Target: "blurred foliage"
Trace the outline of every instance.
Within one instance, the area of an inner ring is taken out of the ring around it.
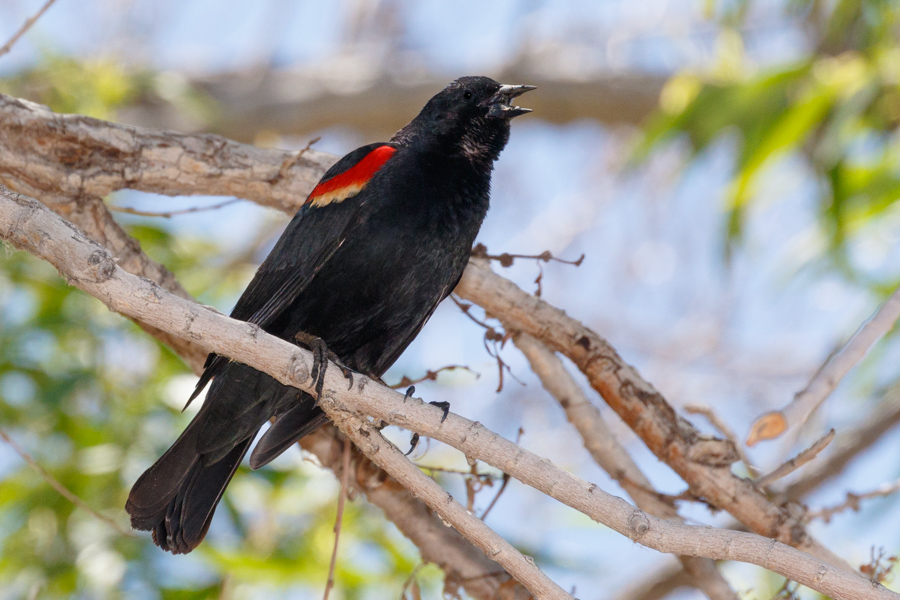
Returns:
[[[299,452],[256,473],[242,467],[229,488],[204,545],[188,557],[172,557],[153,546],[149,534],[124,535],[129,529],[123,503],[134,480],[174,441],[192,416],[180,411],[196,379],[176,356],[124,319],[62,280],[51,266],[25,253],[5,248],[0,259],[0,426],[54,478],[95,510],[116,522],[117,528],[79,508],[59,494],[8,445],[0,443],[0,598],[123,598],[172,599],[318,597],[324,587],[332,545],[338,486],[330,472],[301,461]],[[159,91],[191,97],[171,76],[131,75],[111,61],[82,62],[49,56],[38,68],[0,82],[0,90],[45,103],[55,110],[113,119],[117,108],[141,95]],[[345,511],[333,598],[359,599],[397,596],[419,561],[417,550],[374,508],[363,502],[352,502]],[[242,252],[199,236],[171,235],[165,219],[121,218],[148,254],[168,267],[205,303],[228,306],[253,270]],[[417,584],[435,595],[441,586],[440,570],[431,567],[417,571]]]
[[[683,73],[670,80],[661,97],[661,112],[648,126],[636,156],[641,157],[667,139],[687,139],[695,156],[723,138],[736,145],[735,173],[727,197],[729,248],[741,240],[746,209],[753,203],[763,201],[758,187],[769,169],[781,159],[801,157],[819,180],[821,192],[818,199],[820,221],[833,260],[850,276],[859,274],[846,263],[847,243],[859,237],[877,218],[893,216],[900,193],[900,4],[889,0],[795,0],[788,5],[791,15],[807,31],[811,45],[808,54],[792,63],[759,71],[744,58],[742,40],[736,29],[725,29],[718,40],[718,61],[706,74]]]
[[[158,457],[192,417],[179,411],[194,378],[179,359],[131,324],[60,279],[53,268],[25,253],[7,251],[0,265],[0,425],[54,477],[86,503],[128,530],[127,517],[122,509],[129,489],[141,470]],[[4,444],[0,443],[0,577],[0,598],[101,598],[218,598],[227,584],[232,598],[276,596],[298,589],[322,589],[333,540],[337,485],[330,474],[308,464],[277,466],[254,473],[242,468],[230,488],[206,544],[189,558],[163,555],[145,534],[130,538],[66,500]],[[341,555],[337,573],[339,598],[367,598],[374,588],[397,590],[416,566],[417,552],[369,504],[350,503],[344,516]],[[144,225],[132,231],[151,252],[160,253],[186,273],[198,273],[220,249],[208,243],[190,243],[191,252],[176,256],[178,247],[165,231]],[[418,577],[433,589],[441,580],[436,572],[422,571]],[[223,288],[212,295],[234,293]]]
[[[189,84],[184,76],[171,72],[154,73],[142,70],[127,70],[123,65],[111,58],[84,60],[46,52],[43,60],[34,67],[0,81],[0,92],[27,99],[50,106],[57,112],[86,115],[107,120],[115,120],[116,110],[133,104],[166,105],[189,118],[208,117],[216,112],[215,102],[206,94]]]

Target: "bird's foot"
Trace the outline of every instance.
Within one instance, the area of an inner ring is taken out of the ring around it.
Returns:
[[[440,422],[443,423],[446,419],[449,413],[450,406],[449,402],[443,401],[434,401],[428,403],[442,409],[442,416]],[[410,450],[404,455],[409,456],[415,449],[419,441],[420,437],[418,433],[413,433],[410,442]],[[410,386],[406,391],[404,400],[410,398],[415,392],[415,386]]]
[[[327,345],[323,339],[303,332],[298,332],[294,337],[295,341],[307,346],[313,354],[313,363],[311,373],[312,378],[315,382],[316,402],[320,401],[323,390],[326,372],[329,361],[335,363],[349,382],[348,389],[352,389],[353,383],[353,371],[343,363],[335,353],[328,349]]]
[[[411,438],[410,443],[410,448],[406,454],[405,452],[405,456],[409,456],[416,448],[419,441],[420,437],[418,433],[414,433]]]

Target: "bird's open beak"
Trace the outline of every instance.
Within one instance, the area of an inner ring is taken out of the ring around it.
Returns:
[[[488,102],[490,107],[487,116],[498,118],[500,117],[510,119],[517,116],[531,112],[531,109],[519,107],[512,104],[512,99],[536,88],[536,86],[528,85],[501,85],[500,88]]]

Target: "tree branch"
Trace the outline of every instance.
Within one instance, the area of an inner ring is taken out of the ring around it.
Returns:
[[[215,135],[188,135],[174,132],[154,131],[115,124],[79,115],[58,114],[41,105],[0,94],[0,129],[4,134],[0,140],[0,183],[27,195],[39,197],[47,204],[62,205],[86,197],[101,198],[115,191],[126,188],[165,195],[202,194],[240,197],[292,213],[298,209],[308,193],[336,157],[310,149],[298,153],[263,149],[238,143]]]
[[[564,411],[568,420],[580,434],[586,448],[599,466],[603,469],[626,490],[639,508],[659,518],[684,523],[672,503],[653,491],[652,484],[606,425],[600,412],[588,399],[568,372],[560,359],[541,342],[526,334],[518,334],[513,337],[514,343],[524,354],[546,390],[557,400]],[[712,600],[738,599],[712,560],[682,556],[680,560],[695,586],[701,590]]]
[[[867,321],[863,323],[842,348],[830,357],[814,376],[803,390],[797,393],[788,405],[779,410],[764,414],[752,424],[748,435],[747,444],[751,446],[760,441],[774,439],[782,435],[787,429],[801,425],[828,397],[838,385],[845,375],[863,359],[873,345],[891,330],[900,316],[900,288],[897,288]]]
[[[332,419],[342,423],[349,411],[357,410],[450,444],[472,458],[486,462],[642,544],[663,552],[755,563],[838,599],[898,599],[898,595],[879,585],[778,542],[755,535],[673,523],[655,518],[502,438],[479,425],[451,413],[443,423],[440,409],[403,396],[360,375],[350,391],[337,367],[327,371],[322,405]],[[157,285],[122,271],[105,249],[85,237],[74,227],[35,201],[0,189],[0,236],[14,245],[52,263],[70,283],[99,298],[112,309],[176,335],[189,337],[211,351],[233,358],[269,374],[282,383],[311,391],[310,353],[244,322],[239,322],[161,290]],[[508,553],[499,541],[482,546],[531,590],[541,589],[543,574],[514,550]],[[486,540],[477,529],[484,524],[449,502],[444,491],[431,509],[479,542]],[[400,455],[386,442],[377,444],[390,455]],[[414,488],[432,502],[432,491]]]
[[[90,238],[109,249],[122,269],[148,279],[181,298],[192,299],[168,270],[145,255],[139,244],[118,225],[99,197],[124,187],[169,195],[200,193],[236,194],[292,213],[335,157],[309,150],[299,153],[254,148],[209,135],[192,136],[165,132],[150,132],[76,115],[58,115],[46,107],[0,94],[0,181],[20,191],[40,194],[49,206],[82,229]],[[496,598],[501,585],[517,598],[528,596],[522,587],[508,584],[510,576],[455,532],[443,526],[434,527],[435,518],[425,506],[370,463],[369,471],[381,472],[382,487],[366,490],[367,497],[391,518],[397,507],[406,507],[405,522],[394,522],[420,549],[425,560],[433,561],[445,570],[448,580],[459,582],[475,598]],[[195,373],[199,373],[208,352],[202,346],[137,321],[138,325],[179,354]],[[333,470],[339,470],[339,464],[319,456],[320,462]],[[325,440],[325,433],[317,433],[311,439]]]
[[[729,466],[739,458],[731,443],[703,435],[686,420],[676,414],[660,393],[623,360],[606,340],[560,310],[518,288],[515,284],[495,274],[485,260],[472,259],[455,292],[462,297],[482,306],[488,313],[500,319],[508,330],[528,333],[569,358],[587,377],[591,385],[617,413],[641,438],[652,452],[677,472],[689,485],[693,494],[732,514],[752,531],[802,549],[825,561],[853,570],[848,563],[810,537],[804,525],[784,508],[774,505],[751,481],[734,475]]]
[[[7,54],[15,44],[37,21],[56,0],[47,0],[41,8],[31,17],[27,19],[16,33],[0,48],[0,56]]]

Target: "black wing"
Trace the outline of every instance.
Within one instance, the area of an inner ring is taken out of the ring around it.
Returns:
[[[289,307],[338,248],[343,244],[348,227],[366,204],[355,196],[342,201],[320,206],[307,202],[296,214],[237,302],[231,314],[233,318],[256,324],[265,330],[271,324]],[[346,155],[327,171],[319,183],[325,182],[350,170],[377,148],[387,145],[382,143],[374,143],[359,148]],[[204,366],[204,371],[188,403],[194,400],[227,360],[211,353]]]

